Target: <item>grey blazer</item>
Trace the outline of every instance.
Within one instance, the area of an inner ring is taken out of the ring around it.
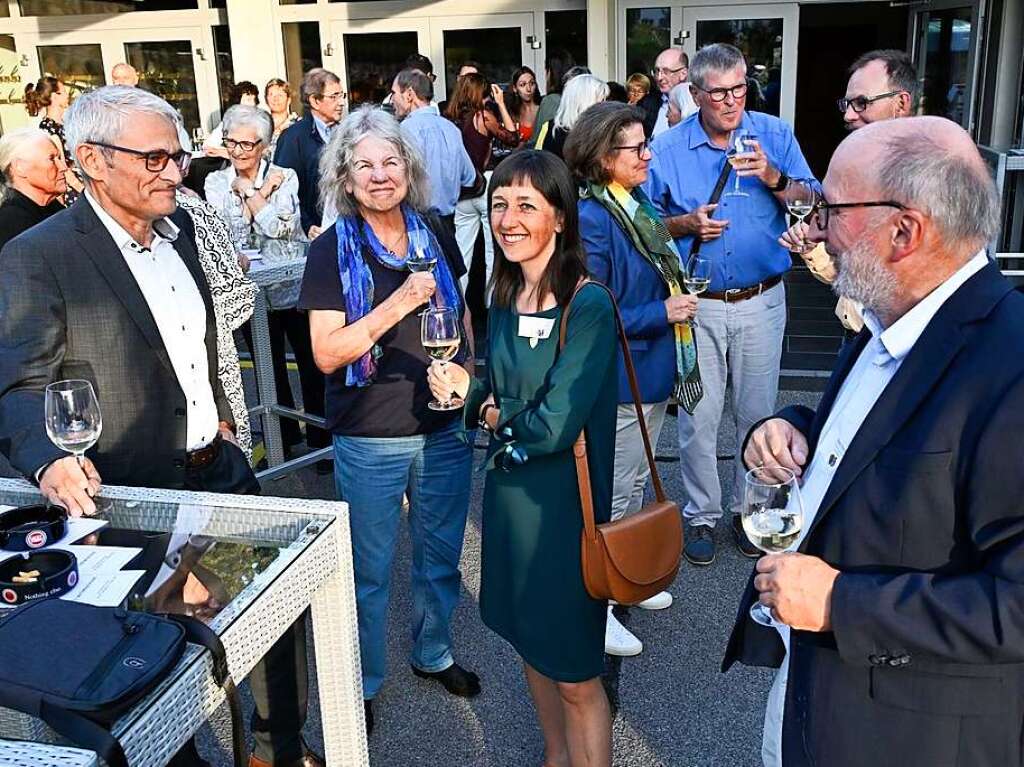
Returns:
[[[96,446],[88,452],[105,483],[168,488],[184,487],[186,446],[186,401],[151,312],[119,249],[83,195],[73,206],[10,241],[0,252],[0,450],[15,468],[32,479],[39,468],[66,454],[51,444],[44,427],[44,388],[51,381],[73,378],[90,380],[95,388],[103,416],[103,432]],[[210,380],[220,418],[231,421],[230,410],[217,376],[216,325],[209,289],[198,260],[190,217],[181,210],[170,216],[181,232],[173,245],[194,278],[206,306],[206,345]]]

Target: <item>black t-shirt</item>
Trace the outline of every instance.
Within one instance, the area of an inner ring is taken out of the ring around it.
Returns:
[[[364,387],[346,386],[347,365],[326,377],[326,426],[332,433],[345,436],[396,437],[432,433],[462,416],[462,411],[434,412],[426,406],[433,398],[426,381],[429,359],[421,343],[419,311],[414,311],[381,336],[377,343],[383,353],[377,361],[377,372],[373,383]],[[311,244],[298,303],[300,309],[346,311],[338,264],[338,243],[336,229],[332,226]],[[369,265],[374,285],[373,309],[401,286],[409,275],[409,271],[392,269],[382,264],[364,247],[364,260]],[[427,221],[442,247],[456,282],[466,272],[457,244],[435,219],[428,217]],[[465,359],[466,340],[463,332],[463,344],[454,361],[461,362]]]

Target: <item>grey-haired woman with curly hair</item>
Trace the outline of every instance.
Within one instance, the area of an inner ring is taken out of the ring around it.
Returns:
[[[452,694],[468,697],[479,693],[479,678],[454,662],[449,620],[460,593],[459,564],[470,491],[471,449],[459,436],[459,411],[436,412],[427,408],[432,396],[427,384],[428,358],[421,344],[419,313],[429,301],[464,312],[465,303],[458,284],[463,268],[459,248],[436,216],[426,213],[429,197],[423,162],[414,146],[405,141],[394,118],[380,109],[362,108],[340,122],[321,158],[321,192],[325,205],[338,211],[338,219],[311,244],[299,305],[309,311],[312,346],[317,365],[327,375],[326,418],[334,439],[336,491],[349,505],[358,612],[363,685],[368,725],[373,725],[370,703],[384,682],[387,656],[386,630],[391,566],[397,538],[403,495],[408,491],[413,560],[412,585],[414,642],[410,662],[417,676],[438,680]],[[409,272],[406,262],[409,255],[420,250],[437,258],[433,272]],[[455,360],[468,358],[465,340]]]

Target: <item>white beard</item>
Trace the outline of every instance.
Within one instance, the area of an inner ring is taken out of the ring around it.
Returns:
[[[878,316],[887,316],[894,305],[897,288],[894,278],[875,254],[870,240],[866,239],[857,242],[846,252],[835,257],[837,264],[838,274],[831,288],[837,296],[844,296],[858,302]]]

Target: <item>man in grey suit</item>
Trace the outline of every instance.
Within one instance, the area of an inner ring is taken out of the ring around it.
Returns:
[[[215,320],[209,289],[200,267],[188,215],[176,209],[175,192],[190,158],[179,146],[176,111],[159,97],[138,89],[111,85],[80,96],[65,116],[65,139],[86,182],[86,191],[73,206],[15,238],[0,251],[0,449],[15,468],[38,482],[43,493],[75,514],[92,513],[100,482],[214,492],[259,493],[259,484],[233,437],[230,411],[217,377]],[[302,620],[290,627],[249,677],[257,707],[252,726],[256,742],[255,765],[315,765],[323,763],[307,753],[300,734],[305,717],[307,669]],[[103,433],[82,466],[50,443],[44,428],[44,389],[49,382],[69,377],[90,380],[102,405]],[[203,764],[191,747],[186,747],[175,764]]]

